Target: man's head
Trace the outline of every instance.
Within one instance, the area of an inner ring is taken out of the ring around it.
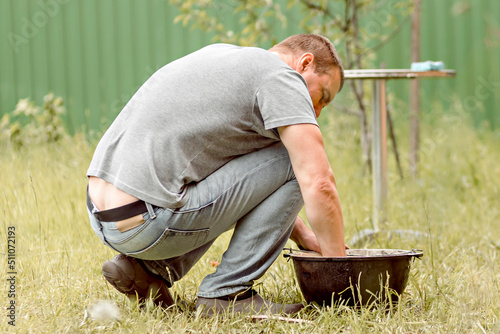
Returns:
[[[344,71],[336,50],[332,43],[326,38],[320,35],[308,34],[299,34],[290,37],[272,47],[269,51],[276,54],[291,67],[302,75],[306,81],[308,85],[309,92],[311,96],[317,117],[324,106],[328,105],[337,93],[341,91],[344,83]]]

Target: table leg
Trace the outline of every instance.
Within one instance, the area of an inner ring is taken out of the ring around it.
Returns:
[[[384,223],[387,219],[386,207],[387,205],[387,160],[386,137],[386,122],[387,118],[386,111],[386,80],[374,80],[373,89],[372,133],[372,172],[373,194],[373,224],[374,230],[379,231],[379,223]]]

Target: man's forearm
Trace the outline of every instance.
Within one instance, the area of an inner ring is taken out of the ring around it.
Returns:
[[[322,186],[320,190],[310,189],[306,193],[304,198],[306,215],[313,231],[317,238],[323,256],[345,256],[344,230],[343,217],[339,198],[334,184],[333,183],[328,187]]]

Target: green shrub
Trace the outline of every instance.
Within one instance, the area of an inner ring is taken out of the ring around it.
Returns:
[[[0,137],[9,141],[16,146],[25,146],[32,143],[51,142],[57,142],[67,134],[60,116],[66,112],[62,97],[56,97],[52,92],[43,97],[43,107],[36,106],[34,102],[27,98],[19,100],[14,111],[9,114],[5,114],[0,121]]]

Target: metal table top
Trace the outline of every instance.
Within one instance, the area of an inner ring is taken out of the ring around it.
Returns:
[[[345,70],[345,78],[348,79],[412,79],[422,77],[453,77],[457,75],[455,70],[423,71],[414,71],[407,69],[357,69],[355,70]]]

